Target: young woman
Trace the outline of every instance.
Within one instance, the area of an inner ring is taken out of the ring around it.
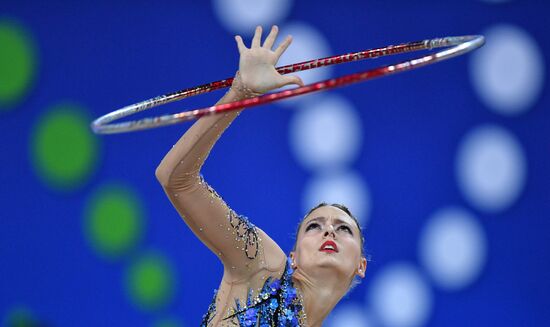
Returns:
[[[234,112],[202,117],[186,132],[166,155],[156,170],[156,175],[168,197],[187,225],[206,246],[217,255],[224,267],[224,274],[213,301],[203,319],[202,326],[321,326],[326,317],[349,289],[356,277],[364,278],[366,266],[361,229],[355,218],[346,207],[336,204],[330,205],[323,203],[311,210],[300,223],[295,246],[288,258],[274,240],[244,217],[235,213],[205,181],[200,174],[201,168],[210,151],[222,133],[241,112]],[[257,26],[250,48],[245,46],[241,37],[235,36],[240,55],[239,70],[230,89],[218,103],[227,103],[256,96],[288,84],[304,85],[299,76],[281,76],[275,69],[276,62],[291,43],[291,36],[287,37],[276,49],[272,51],[278,32],[278,27],[274,25],[262,45],[262,28]]]

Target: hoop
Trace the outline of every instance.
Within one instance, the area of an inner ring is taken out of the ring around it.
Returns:
[[[238,101],[172,114],[113,124],[108,124],[114,121],[151,108],[197,95],[232,86],[233,78],[221,80],[171,93],[153,98],[121,108],[98,118],[92,122],[91,127],[96,134],[110,134],[141,130],[174,124],[199,118],[203,116],[251,107],[305,94],[326,90],[397,73],[421,67],[455,57],[481,47],[484,43],[484,37],[479,35],[472,36],[462,36],[438,38],[412,42],[324,58],[284,66],[276,68],[280,74],[284,74],[355,61],[436,48],[451,47],[441,51],[398,63],[322,81],[289,90],[280,91]]]

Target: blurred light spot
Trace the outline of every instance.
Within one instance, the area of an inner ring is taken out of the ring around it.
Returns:
[[[486,260],[487,250],[485,235],[482,228],[476,219],[462,209],[456,208],[449,208],[438,212],[429,219],[420,237],[419,255],[423,264],[437,285],[444,289],[451,290],[457,290],[471,284],[481,273]]]
[[[148,253],[138,258],[130,267],[126,274],[126,287],[129,297],[136,306],[145,311],[152,311],[161,309],[171,302],[173,298],[175,289],[174,282],[175,275],[170,264],[165,257],[155,253]]]
[[[290,126],[290,144],[295,156],[304,167],[315,170],[340,167],[349,164],[358,157],[361,145],[361,128],[360,119],[352,104],[344,98],[337,95],[329,95],[318,98],[318,101],[310,101],[296,112]]]
[[[510,25],[498,25],[484,32],[486,39],[486,45],[473,53],[471,58],[470,73],[475,89],[482,100],[489,108],[501,114],[510,115],[522,113],[530,109],[540,96],[543,88],[545,67],[541,51],[533,38],[520,28]]]
[[[265,31],[269,29],[273,24],[279,23],[287,17],[292,7],[292,0],[214,0],[213,3],[214,10],[219,19],[226,29],[232,33],[238,33],[244,35],[253,35],[255,27],[261,24]]]
[[[184,325],[179,319],[175,318],[165,318],[155,322],[153,325],[153,327],[184,327]]]
[[[432,296],[424,279],[416,269],[412,265],[405,263],[398,263],[385,267],[378,274],[372,282],[369,297],[369,302],[382,325],[388,327],[408,327],[423,326],[427,325],[431,313],[432,305]]]
[[[39,322],[36,318],[34,314],[27,308],[22,306],[18,306],[13,308],[6,312],[1,326],[12,327],[29,327],[40,326]]]
[[[25,96],[34,81],[36,73],[36,48],[32,39],[22,26],[14,21],[3,18],[0,21],[0,110],[5,110],[10,109]]]
[[[275,45],[274,48],[290,34],[293,38],[292,43],[281,57],[277,66],[282,66],[325,57],[330,56],[332,53],[328,42],[322,34],[312,26],[302,23],[291,23],[282,27],[279,36],[278,41]],[[323,67],[290,74],[300,76],[305,84],[309,84],[330,78],[332,71],[332,67]],[[315,97],[316,96],[309,95],[276,102],[284,106],[290,106]],[[286,89],[295,88],[295,85],[291,85],[281,88]]]
[[[357,304],[347,302],[349,303],[343,303],[338,305],[335,310],[331,313],[327,319],[327,327],[374,327],[375,325],[371,318],[362,305]]]
[[[99,188],[88,201],[86,208],[84,229],[85,235],[91,246],[100,256],[109,259],[116,259],[123,255],[128,254],[142,238],[144,226],[143,212],[138,197],[130,190],[122,186],[110,185]]]
[[[465,136],[459,148],[456,164],[458,183],[465,197],[477,208],[489,212],[494,212],[506,209],[515,202],[523,190],[526,179],[526,162],[521,146],[512,134],[497,126],[487,125],[473,130]]]
[[[355,173],[347,171],[348,172],[334,172],[329,174],[319,175],[315,176],[305,187],[302,203],[304,212],[306,212],[321,202],[334,203],[342,204],[349,208],[359,221],[361,225],[365,226],[368,222],[368,216],[370,212],[370,195],[368,187],[361,177],[361,176]]]
[[[31,144],[32,162],[38,176],[50,187],[65,191],[74,189],[83,185],[90,177],[96,167],[99,147],[97,140],[90,130],[89,123],[91,119],[82,107],[72,104],[61,104],[55,106],[46,112],[38,121],[32,134]]]

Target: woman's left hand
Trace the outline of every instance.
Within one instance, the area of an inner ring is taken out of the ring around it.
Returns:
[[[275,66],[281,56],[288,47],[292,40],[292,36],[287,36],[283,42],[273,51],[272,48],[278,33],[278,27],[274,25],[262,46],[261,43],[262,30],[261,26],[257,26],[250,48],[246,48],[240,35],[236,35],[236,39],[240,55],[239,70],[241,81],[244,87],[253,92],[258,93],[264,93],[289,84],[296,84],[300,86],[304,85],[301,79],[297,76],[293,76],[281,75],[276,71]]]

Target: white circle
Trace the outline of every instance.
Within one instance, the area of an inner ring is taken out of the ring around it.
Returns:
[[[326,320],[326,327],[374,327],[375,325],[370,316],[362,306],[356,303],[351,303],[346,303],[339,304],[334,311],[330,313],[329,317]]]
[[[238,33],[249,36],[253,34],[256,26],[261,25],[267,30],[274,24],[283,21],[288,15],[292,7],[292,0],[214,0],[213,3],[214,10],[220,20],[226,29],[233,33]]]
[[[502,128],[491,125],[486,125],[475,129],[465,136],[459,148],[456,163],[456,169],[459,187],[467,200],[478,209],[488,212],[497,212],[508,208],[516,201],[524,188],[526,177],[526,162],[521,146],[514,136]]]
[[[520,28],[512,25],[499,25],[491,28],[484,33],[486,40],[486,45],[472,54],[469,70],[472,82],[478,94],[484,103],[491,109],[503,115],[510,115],[519,114],[529,110],[540,96],[543,88],[545,67],[541,51],[533,38]]]
[[[362,226],[367,225],[370,208],[370,194],[367,186],[359,174],[349,171],[344,172],[333,172],[316,176],[306,184],[302,200],[304,212],[308,212],[313,207],[322,202],[342,204],[349,208]]]
[[[436,213],[429,219],[421,234],[419,248],[419,257],[432,278],[439,287],[448,290],[457,290],[471,284],[481,273],[485,263],[487,254],[487,248],[485,234],[478,221],[470,214],[459,208],[447,208]]]
[[[411,264],[405,263],[395,263],[384,268],[372,281],[369,296],[369,300],[375,314],[383,326],[392,327],[413,327],[426,325],[430,317],[432,306],[432,295],[423,277]]]
[[[291,35],[293,39],[291,44],[283,54],[276,66],[281,66],[327,57],[331,55],[332,51],[329,46],[328,42],[322,34],[312,26],[302,23],[296,23],[287,24],[283,26],[280,31],[278,41],[274,46],[274,49],[287,35]],[[332,67],[323,67],[290,74],[299,76],[306,85],[316,82],[328,79],[332,73]],[[309,96],[293,98],[278,102],[278,104],[289,106],[312,97],[310,94]],[[281,89],[287,89],[297,87],[294,85],[289,85]]]
[[[351,163],[358,157],[361,147],[362,136],[360,118],[352,104],[343,97],[336,95],[326,95],[304,103],[292,118],[290,125],[290,145],[298,161],[305,167],[315,170],[321,170],[340,167]]]

